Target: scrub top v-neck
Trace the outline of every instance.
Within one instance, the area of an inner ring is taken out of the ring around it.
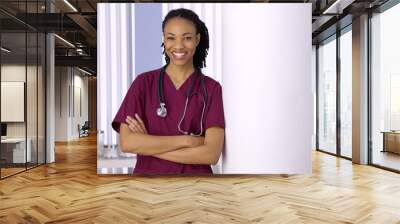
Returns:
[[[168,115],[164,118],[157,117],[156,110],[159,106],[158,91],[158,80],[160,73],[160,69],[139,74],[131,85],[112,123],[112,128],[119,133],[120,124],[125,122],[127,116],[133,117],[136,112],[142,119],[150,135],[169,136],[182,135],[178,129],[178,124],[183,114],[187,91],[194,80],[192,92],[190,96],[186,114],[181,126],[182,130],[195,133],[200,132],[200,123],[204,100],[203,96],[204,92],[200,79],[196,73],[192,73],[181,85],[177,90],[169,75],[165,72],[164,79],[164,96]],[[203,174],[212,173],[210,165],[198,165],[177,163],[151,156],[141,155],[138,154],[134,173],[139,174],[178,174],[182,173],[199,174]],[[203,127],[203,136],[208,127],[214,126],[225,127],[221,85],[210,77],[204,76],[205,85],[208,92],[208,98],[204,116]]]

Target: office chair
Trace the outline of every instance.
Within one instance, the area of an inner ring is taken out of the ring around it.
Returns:
[[[79,133],[79,138],[82,137],[86,137],[90,134],[88,132],[90,128],[89,121],[85,121],[85,122],[80,128],[79,126],[81,125],[78,125]]]

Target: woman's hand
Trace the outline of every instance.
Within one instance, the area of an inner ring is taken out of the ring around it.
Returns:
[[[135,118],[133,118],[129,116],[127,116],[126,121],[131,132],[135,133],[139,133],[146,134],[148,133],[143,121],[142,120],[137,113],[136,115],[135,113]],[[199,146],[204,145],[204,142],[205,138],[200,136],[201,137],[187,135],[186,137],[188,144],[187,142],[188,147],[195,147]]]
[[[143,121],[142,120],[137,113],[136,115],[135,113],[135,118],[133,118],[129,116],[127,116],[126,121],[130,130],[131,131],[135,133],[139,133],[146,134],[148,133]]]
[[[191,142],[190,147],[195,147],[199,146],[204,145],[204,142],[205,138],[201,136],[188,136],[189,139],[190,137]]]

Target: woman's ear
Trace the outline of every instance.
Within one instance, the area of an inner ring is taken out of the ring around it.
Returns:
[[[200,42],[200,37],[201,37],[199,32],[196,36],[196,47]]]

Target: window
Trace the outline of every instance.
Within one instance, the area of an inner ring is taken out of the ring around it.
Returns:
[[[326,42],[319,46],[318,51],[318,104],[319,108],[318,113],[319,120],[318,125],[318,148],[321,150],[332,153],[336,153],[336,83],[336,36],[331,36]]]
[[[372,67],[371,76],[371,123],[372,153],[371,155],[373,164],[397,170],[400,170],[400,150],[396,151],[400,146],[400,113],[400,64],[398,61],[400,49],[400,33],[397,28],[400,20],[400,5],[397,5],[379,14],[374,14],[371,20],[371,34],[372,46],[371,63]]]
[[[340,123],[340,145],[341,143],[340,152],[341,156],[352,158],[352,37],[351,26],[347,27],[349,28],[344,29],[340,37]]]

